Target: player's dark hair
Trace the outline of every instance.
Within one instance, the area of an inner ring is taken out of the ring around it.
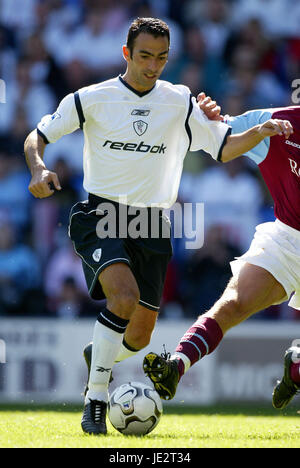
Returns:
[[[129,29],[127,37],[127,47],[130,51],[131,57],[133,52],[134,42],[137,37],[140,33],[145,33],[153,35],[155,38],[160,36],[164,37],[164,36],[168,38],[170,44],[170,31],[168,26],[165,22],[160,19],[154,18],[136,18],[132,23]]]

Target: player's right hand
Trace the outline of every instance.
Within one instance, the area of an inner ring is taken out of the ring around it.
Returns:
[[[291,123],[287,120],[275,119],[271,119],[262,124],[258,127],[258,129],[259,133],[265,137],[273,136],[277,135],[284,136],[286,140],[287,139],[291,136],[290,135],[294,133],[293,127]]]
[[[221,107],[217,105],[216,101],[213,101],[210,96],[206,96],[205,92],[201,92],[197,97],[197,101],[200,108],[204,113],[209,120],[222,121],[224,117],[221,114]]]
[[[57,174],[46,169],[39,169],[34,172],[30,183],[28,188],[32,195],[36,198],[45,198],[50,196],[54,193],[54,189],[61,190],[60,183]]]

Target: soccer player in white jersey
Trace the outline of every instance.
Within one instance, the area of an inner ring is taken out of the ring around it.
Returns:
[[[267,122],[241,134],[231,136],[231,125],[208,120],[186,86],[173,84],[159,79],[168,59],[170,40],[169,28],[162,20],[151,18],[138,18],[131,25],[123,52],[127,67],[124,75],[82,89],[65,97],[54,114],[45,116],[25,141],[26,160],[32,174],[29,190],[37,198],[49,197],[54,193],[51,182],[57,190],[61,189],[57,175],[47,169],[43,157],[45,146],[82,127],[85,140],[83,157],[84,187],[89,194],[87,201],[77,203],[71,210],[69,232],[76,252],[81,258],[90,295],[95,299],[106,298],[106,308],[99,313],[94,329],[91,363],[82,421],[82,431],[92,434],[105,434],[107,430],[105,421],[108,397],[108,386],[113,364],[133,355],[148,344],[157,318],[167,265],[172,253],[168,223],[162,213],[162,209],[171,207],[176,200],[184,158],[188,150],[194,151],[203,149],[217,159],[243,154],[267,136],[272,136],[280,132],[283,124],[280,120]],[[139,207],[144,223],[138,236],[129,231],[135,207]],[[102,228],[109,219],[118,219],[116,231],[105,237]],[[152,235],[152,225],[145,230],[146,221],[155,219],[159,220],[158,227],[159,235]],[[128,231],[125,236],[123,222],[126,217]]]
[[[240,133],[253,126],[274,119],[281,119],[289,130],[284,137],[279,135],[271,139],[267,138],[245,155],[256,163],[274,200],[275,221],[262,224],[257,226],[254,238],[249,249],[245,254],[231,262],[233,276],[222,296],[210,310],[198,318],[184,334],[170,359],[165,355],[160,356],[155,353],[149,353],[144,360],[144,370],[153,382],[156,389],[163,399],[170,399],[174,397],[178,383],[183,375],[190,367],[208,354],[214,351],[227,331],[252,315],[272,305],[281,303],[290,298],[289,305],[300,310],[300,106],[293,106],[284,108],[253,110],[239,116],[220,118],[231,125],[233,133]],[[292,345],[285,353],[284,362],[284,375],[274,388],[272,405],[277,409],[284,409],[300,389],[300,349]],[[210,103],[208,98],[203,102],[203,95],[200,101],[203,111]],[[235,158],[222,158],[223,163]]]

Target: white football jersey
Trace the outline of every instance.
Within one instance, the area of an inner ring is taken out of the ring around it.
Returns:
[[[174,85],[166,81],[158,80],[152,90],[140,94],[119,77],[110,80],[83,88],[76,92],[65,97],[54,114],[44,116],[38,126],[38,131],[44,138],[46,142],[53,143],[64,135],[72,132],[81,127],[84,133],[84,150],[83,154],[84,188],[87,192],[114,201],[126,200],[126,204],[134,206],[152,206],[164,208],[170,208],[176,200],[182,172],[184,158],[188,150],[195,151],[202,149],[218,160],[231,128],[226,123],[210,121],[199,108],[189,89],[182,85]]]

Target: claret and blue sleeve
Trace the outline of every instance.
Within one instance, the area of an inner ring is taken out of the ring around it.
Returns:
[[[243,114],[234,117],[226,115],[224,121],[232,127],[232,134],[242,133],[257,125],[263,124],[263,123],[272,118],[273,110],[269,109],[263,109],[259,110],[255,110],[249,111]],[[270,145],[270,139],[271,138],[267,137],[260,143],[245,154],[257,164],[260,164],[266,157],[269,151]]]

